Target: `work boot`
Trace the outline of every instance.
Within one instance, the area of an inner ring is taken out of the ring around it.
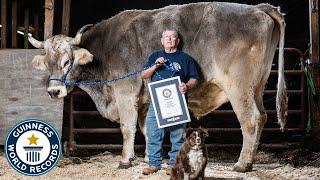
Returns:
[[[172,173],[172,167],[168,167],[167,169],[166,167],[166,173],[167,175],[171,175]]]
[[[149,166],[149,167],[143,169],[142,174],[147,175],[157,172],[159,169],[153,166]]]

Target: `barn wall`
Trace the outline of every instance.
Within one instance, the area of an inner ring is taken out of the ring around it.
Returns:
[[[43,52],[42,50],[30,50],[22,49],[20,50],[0,50],[0,145],[4,144],[5,139],[8,132],[15,123],[27,119],[34,118],[44,120],[53,126],[61,134],[62,129],[63,107],[63,100],[54,100],[50,99],[46,91],[46,81],[48,77],[48,72],[41,72],[36,70],[32,67],[31,62],[34,56]]]

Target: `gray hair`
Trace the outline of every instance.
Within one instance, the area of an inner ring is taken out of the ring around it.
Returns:
[[[173,31],[174,32],[176,37],[180,37],[178,35],[178,31],[175,29],[165,29],[162,33],[162,38],[164,33],[164,32],[169,31]]]

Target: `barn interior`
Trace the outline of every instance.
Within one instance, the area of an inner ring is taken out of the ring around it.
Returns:
[[[205,0],[201,1],[193,0],[169,0],[165,1],[161,0],[154,0],[150,1],[142,0],[131,1],[127,0],[113,1],[105,1],[101,2],[97,1],[82,0],[72,1],[70,0],[69,4],[70,8],[68,35],[74,36],[79,28],[86,24],[97,23],[105,19],[109,18],[122,11],[132,9],[142,9],[146,10],[159,8],[170,5],[183,4],[199,2],[205,2]],[[252,5],[262,3],[268,3],[281,8],[281,12],[285,13],[286,27],[286,47],[295,47],[304,51],[308,49],[309,35],[309,0],[295,0],[288,2],[280,0],[227,0],[226,2],[230,2],[248,4]],[[26,10],[28,10],[29,18],[29,24],[30,32],[42,39],[44,34],[44,26],[43,28],[44,18],[45,0],[35,0],[31,1],[23,0],[15,0],[13,1],[8,1],[6,5],[8,7],[12,7],[13,3],[17,1],[17,23],[22,31],[24,27]],[[60,34],[63,30],[62,25],[63,13],[63,9],[65,1],[61,0],[54,0],[54,7],[53,35]],[[6,8],[7,18],[7,24],[12,23],[13,8]],[[12,47],[12,43],[10,33],[11,28],[9,25],[8,28],[7,47]],[[18,36],[18,48],[23,48],[23,36]]]
[[[229,0],[228,2],[250,4],[269,3],[275,6],[279,6],[285,15],[286,25],[285,47],[287,48],[285,55],[285,60],[287,84],[289,95],[289,115],[287,123],[287,130],[283,133],[280,132],[275,111],[275,93],[277,78],[277,54],[272,67],[273,71],[268,81],[264,97],[264,104],[268,112],[268,120],[261,138],[262,146],[276,148],[287,148],[299,144],[305,135],[308,121],[308,112],[306,86],[304,75],[301,69],[301,60],[304,61],[308,58],[308,52],[310,43],[309,30],[309,0],[294,0],[290,1],[274,0]],[[94,144],[90,146],[96,149],[95,144],[103,144],[110,145],[109,148],[119,148],[122,143],[122,137],[119,128],[119,124],[111,122],[101,117],[97,112],[94,104],[88,95],[76,89],[73,94],[68,95],[64,100],[63,131],[62,139],[69,145],[75,142],[78,144]],[[174,4],[182,4],[200,2],[195,0],[154,0],[150,1],[142,0],[97,1],[81,0],[74,1],[56,0],[54,2],[53,35],[63,33],[73,37],[79,29],[85,24],[96,23],[113,16],[122,11],[130,9],[154,9]],[[199,120],[194,120],[188,125],[191,127],[201,127],[211,129],[210,136],[207,140],[207,144],[213,144],[209,147],[240,147],[242,143],[242,137],[239,124],[233,111],[230,104],[225,104],[216,111]],[[16,0],[7,2],[7,7],[12,7],[16,1],[17,9],[17,24],[18,30],[25,31],[28,27],[27,31],[31,33],[40,40],[44,39],[45,29],[43,26],[45,20],[43,15],[46,7],[44,0]],[[6,33],[8,34],[6,44],[1,48],[33,48],[30,44],[26,43],[24,36],[18,34],[17,39],[10,34],[12,30],[9,25]],[[64,18],[63,14],[65,3],[69,3],[70,12],[69,17],[69,23],[67,27],[63,26],[62,22]],[[74,138],[70,140],[70,130],[74,132],[74,129],[87,129],[89,128],[98,128],[102,131],[87,131],[83,133],[75,133]],[[6,12],[8,15],[6,20],[8,24],[13,23],[11,16],[15,10],[11,8],[7,8]],[[138,132],[136,139],[137,145],[144,145],[144,137]],[[70,121],[73,121],[74,127],[70,128]],[[110,130],[101,130],[101,128],[105,128]],[[29,25],[25,24],[27,20]],[[107,136],[105,132],[109,132]]]

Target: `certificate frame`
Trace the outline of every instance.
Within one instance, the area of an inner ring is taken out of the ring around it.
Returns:
[[[185,123],[189,122],[191,121],[186,101],[185,94],[182,94],[179,90],[179,86],[181,83],[180,76],[174,77],[149,83],[148,85],[152,103],[154,109],[157,122],[159,128],[163,128]]]

